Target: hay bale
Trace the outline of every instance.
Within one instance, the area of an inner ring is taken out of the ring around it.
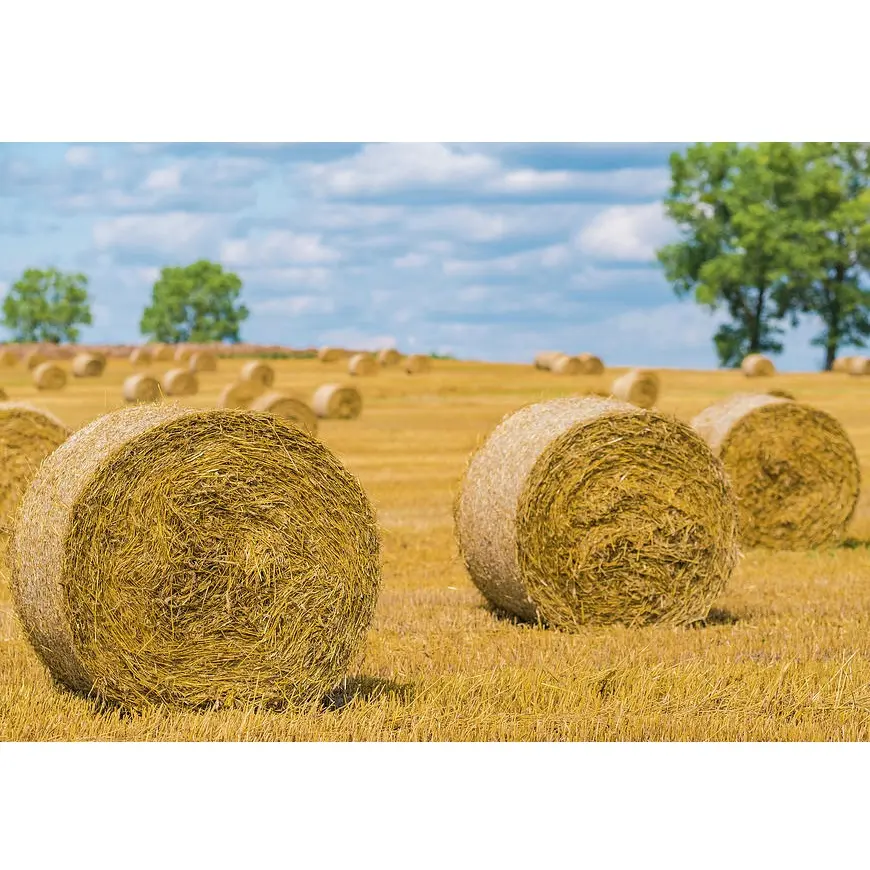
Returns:
[[[217,370],[217,358],[215,354],[210,351],[205,350],[201,350],[193,353],[188,361],[188,366],[191,371],[196,373],[205,372],[212,372]]]
[[[195,395],[199,389],[197,374],[187,369],[179,368],[168,370],[161,378],[160,383],[164,395],[178,397]]]
[[[224,408],[247,409],[252,401],[264,393],[266,388],[261,382],[253,380],[241,380],[225,386],[217,399],[217,407]]]
[[[774,375],[776,372],[773,362],[768,358],[760,354],[750,354],[744,358],[741,364],[741,371],[748,377],[765,377]]]
[[[851,362],[854,357],[852,356],[846,356],[842,357],[838,357],[833,361],[831,371],[839,373],[848,373],[850,368]]]
[[[32,371],[49,360],[41,351],[34,350],[27,353],[24,358],[24,363],[27,369]]]
[[[850,375],[857,376],[862,376],[870,374],[870,358],[863,356],[855,356],[850,358],[849,368],[848,371]]]
[[[312,435],[316,435],[318,427],[317,417],[313,410],[302,400],[277,391],[268,391],[257,396],[249,405],[250,410],[270,413],[299,426],[304,429]]]
[[[315,391],[312,402],[312,409],[319,418],[338,419],[356,419],[362,411],[362,396],[355,387],[338,384],[324,384]]]
[[[71,367],[73,375],[78,378],[89,377],[98,377],[102,375],[106,364],[106,360],[104,356],[100,356],[88,353],[89,354],[78,354],[73,358]]]
[[[770,396],[792,400],[796,399],[795,395],[786,390],[778,389],[771,389],[766,394]]]
[[[552,361],[550,368],[553,373],[559,375],[578,375],[583,373],[583,364],[579,357],[560,354],[557,358]]]
[[[66,385],[67,377],[65,370],[55,363],[49,362],[44,362],[32,370],[32,378],[37,389],[46,391],[53,390],[60,390]]]
[[[16,353],[8,348],[2,348],[0,351],[0,366],[5,367],[13,367],[17,365],[19,360]]]
[[[581,374],[588,375],[599,375],[603,373],[605,369],[603,362],[599,357],[589,353],[581,353],[578,358],[582,364]]]
[[[71,433],[68,427],[54,415],[24,403],[4,402],[0,404],[0,527],[5,533],[19,501],[44,458],[62,444]]]
[[[129,357],[130,363],[135,366],[140,365],[146,366],[151,364],[153,358],[151,350],[147,347],[137,347],[132,350]]]
[[[402,355],[395,348],[387,348],[379,350],[376,356],[376,360],[378,364],[385,367],[398,365],[402,359]]]
[[[534,364],[535,368],[541,370],[550,371],[552,364],[560,357],[565,355],[561,352],[555,351],[543,351],[535,355]]]
[[[133,708],[159,702],[195,707],[316,703],[341,680],[362,645],[373,614],[379,583],[379,542],[374,513],[361,486],[324,444],[276,417],[239,411],[184,409],[177,406],[143,405],[107,414],[77,432],[44,463],[22,501],[10,547],[12,596],[29,640],[56,679],[71,689]]]
[[[348,371],[353,376],[372,376],[378,373],[378,365],[375,358],[368,354],[363,353],[357,354],[350,358],[348,365]]]
[[[260,360],[253,360],[244,364],[239,375],[239,380],[253,382],[261,384],[265,388],[274,385],[275,375],[274,369],[266,363]]]
[[[196,351],[194,347],[188,344],[180,343],[175,348],[172,359],[176,362],[187,364]]]
[[[610,399],[568,398],[534,404],[505,417],[471,459],[454,507],[457,542],[472,580],[494,606],[528,620],[538,620],[571,631],[585,624],[681,624],[704,618],[732,572],[738,557],[736,504],[722,465],[690,427],[677,420]]]
[[[337,362],[344,358],[345,355],[343,350],[331,347],[322,347],[317,351],[317,356],[320,361],[326,363]]]
[[[707,408],[694,418],[692,425],[721,459],[732,481],[739,503],[742,539],[745,544],[780,549],[804,549],[835,542],[841,538],[856,506],[860,487],[860,469],[854,447],[840,423],[830,415],[802,403],[760,394],[738,394]]]
[[[649,409],[655,405],[660,391],[660,382],[658,374],[653,371],[642,369],[633,369],[614,380],[611,389],[613,396],[621,401],[630,403],[639,407]]]
[[[8,396],[5,390],[1,386],[0,389],[0,402],[4,402],[8,401]]]
[[[126,378],[123,384],[122,393],[124,400],[129,403],[150,402],[158,401],[162,396],[161,386],[157,379],[144,373],[137,373]]]
[[[431,368],[431,360],[428,356],[421,354],[414,354],[407,357],[404,362],[404,369],[407,374],[420,374],[429,372]]]
[[[170,345],[159,343],[146,345],[146,347],[150,353],[151,359],[157,362],[169,361],[173,359],[175,350]]]

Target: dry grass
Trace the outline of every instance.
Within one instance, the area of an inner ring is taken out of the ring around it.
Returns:
[[[360,479],[378,511],[383,543],[383,589],[363,660],[345,685],[321,706],[303,713],[256,713],[244,710],[191,713],[155,707],[133,716],[102,708],[55,687],[13,621],[5,576],[0,581],[0,738],[47,740],[870,740],[870,491],[863,492],[843,546],[802,553],[749,550],[704,625],[693,628],[590,627],[573,634],[521,625],[491,614],[466,574],[453,542],[452,502],[469,454],[505,414],[526,403],[578,393],[578,383],[530,367],[456,363],[438,360],[427,378],[409,378],[396,366],[361,387],[366,412],[357,421],[320,420],[319,436]],[[870,381],[845,375],[776,375],[764,381],[764,388],[784,388],[839,418],[856,447],[866,480],[870,462]],[[75,382],[62,393],[36,393],[23,366],[3,372],[2,385],[14,399],[36,403],[77,427],[121,403],[121,383],[133,370],[127,361],[113,361],[102,379]],[[711,403],[748,387],[743,373],[668,372],[659,410],[687,421]],[[309,395],[324,381],[322,362],[274,361],[278,379]],[[225,360],[220,374],[203,374],[200,393],[184,401],[196,407],[214,407],[219,390],[240,371],[243,360]],[[606,391],[619,370],[608,369],[606,376],[585,379],[581,389]]]

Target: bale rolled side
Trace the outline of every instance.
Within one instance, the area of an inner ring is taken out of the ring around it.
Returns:
[[[32,370],[32,378],[37,389],[46,391],[53,390],[60,390],[66,385],[67,377],[65,370],[55,363],[49,362],[44,362]]]
[[[745,357],[741,364],[741,371],[748,377],[764,377],[773,376],[776,372],[773,362],[768,358],[760,354],[750,354]]]
[[[557,375],[578,375],[583,373],[583,364],[579,357],[565,354],[561,354],[551,363],[550,370]]]
[[[627,402],[642,408],[650,409],[656,404],[660,389],[660,380],[658,374],[654,371],[642,369],[633,369],[614,380],[611,389],[613,396],[621,401]]]
[[[356,419],[362,411],[362,398],[359,391],[355,387],[339,384],[325,384],[318,388],[313,395],[312,404],[312,409],[319,418],[336,419]]]
[[[318,350],[317,356],[320,361],[326,363],[337,362],[344,358],[345,355],[343,350],[332,347],[323,347]]]
[[[35,350],[26,354],[24,358],[24,364],[27,369],[32,371],[44,363],[48,362],[48,358],[40,351]]]
[[[256,397],[249,405],[250,410],[270,413],[301,427],[312,435],[317,435],[318,423],[316,414],[306,403],[296,398],[277,391],[268,391]]]
[[[870,374],[870,358],[863,356],[855,356],[850,358],[848,371],[850,375],[857,376],[862,376]]]
[[[398,365],[402,359],[402,355],[395,348],[386,348],[378,351],[376,358],[377,363],[382,366],[386,367]]]
[[[407,374],[421,374],[429,372],[431,368],[431,360],[428,356],[421,354],[414,354],[407,357],[404,362],[404,369]]]
[[[856,507],[860,489],[860,467],[855,450],[846,432],[837,420],[823,411],[798,402],[762,394],[737,394],[707,408],[694,418],[692,425],[721,459],[732,481],[740,508],[741,538],[746,545],[782,549],[805,549],[833,543],[841,539]]]
[[[199,392],[199,383],[196,373],[192,372],[189,369],[177,368],[167,371],[160,380],[160,384],[164,395],[176,397],[191,396]]]
[[[264,393],[266,389],[261,382],[253,380],[241,380],[225,386],[217,399],[217,407],[224,408],[248,409],[252,401]]]
[[[196,349],[191,345],[182,343],[176,346],[173,353],[173,361],[180,363],[188,364]]]
[[[122,394],[125,401],[129,403],[153,402],[159,400],[162,396],[161,386],[157,379],[144,373],[137,373],[126,378],[122,387]]]
[[[362,377],[372,376],[378,373],[378,363],[370,354],[362,353],[357,354],[350,358],[348,365],[348,372],[353,376]]]
[[[13,367],[17,365],[19,361],[18,355],[12,350],[8,348],[2,348],[0,351],[0,367]]]
[[[239,380],[259,383],[265,388],[274,385],[275,375],[274,369],[266,363],[260,360],[252,360],[243,365],[239,375]]]
[[[217,370],[217,357],[213,352],[205,350],[198,350],[191,355],[188,361],[188,366],[191,371],[196,373],[205,372],[212,372]]]
[[[31,644],[57,680],[74,690],[134,708],[160,702],[196,708],[207,706],[314,704],[339,682],[360,650],[373,614],[379,583],[378,535],[373,511],[360,485],[322,443],[274,416],[243,412],[142,405],[105,415],[73,435],[41,468],[23,500],[13,536],[10,559],[13,600]]]
[[[152,360],[156,362],[163,362],[172,360],[174,356],[174,350],[170,345],[159,343],[145,345],[150,354]]]
[[[582,367],[580,373],[586,375],[599,375],[603,373],[605,369],[603,362],[600,358],[590,353],[583,352],[578,357]]]
[[[832,371],[839,373],[848,373],[853,356],[836,357],[832,364]]]
[[[71,366],[73,375],[78,378],[93,377],[100,377],[103,373],[106,364],[106,360],[104,356],[93,354],[78,354],[73,358]]]
[[[534,367],[540,370],[549,371],[552,365],[559,357],[564,356],[563,352],[555,351],[543,351],[536,354],[534,361]]]
[[[129,357],[130,363],[135,366],[145,366],[150,365],[153,359],[151,351],[148,347],[137,347],[132,350]]]

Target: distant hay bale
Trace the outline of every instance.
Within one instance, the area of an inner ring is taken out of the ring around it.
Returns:
[[[19,501],[43,459],[64,442],[71,433],[67,426],[52,414],[23,403],[5,402],[0,404],[0,526],[5,532]]]
[[[552,400],[528,406],[504,418],[470,460],[454,507],[457,542],[472,580],[494,606],[528,620],[539,620],[570,631],[586,624],[682,624],[705,618],[737,562],[737,512],[733,494],[721,464],[691,428],[679,421],[611,399],[585,397]]]
[[[260,360],[253,360],[244,364],[239,375],[239,380],[260,383],[264,388],[273,386],[275,378],[275,373],[273,368],[266,363]]]
[[[61,389],[66,385],[67,377],[65,370],[55,363],[49,362],[44,362],[32,370],[32,378],[37,389],[48,391]]]
[[[34,350],[27,353],[24,358],[24,363],[27,368],[32,371],[49,360],[41,351]]]
[[[252,411],[268,412],[300,426],[312,435],[316,435],[318,427],[317,417],[313,410],[304,402],[298,399],[276,391],[268,391],[258,396],[250,404],[248,408]]]
[[[863,356],[855,356],[850,358],[849,368],[848,371],[850,375],[857,376],[862,376],[870,374],[870,358]]]
[[[742,539],[746,545],[782,549],[806,549],[835,542],[841,538],[856,506],[860,487],[860,467],[854,448],[846,432],[836,419],[823,411],[794,401],[762,394],[737,394],[707,408],[694,418],[692,425],[721,459],[732,481],[739,503]]]
[[[621,401],[630,403],[639,407],[648,409],[653,407],[657,401],[660,389],[660,379],[656,372],[644,369],[633,369],[614,380],[611,389],[613,396]]]
[[[150,344],[145,346],[150,353],[151,359],[157,362],[171,361],[174,356],[174,350],[170,345],[158,343]]]
[[[153,358],[150,350],[147,346],[134,348],[130,353],[129,360],[132,365],[147,365],[151,364]]]
[[[378,373],[378,364],[374,358],[368,354],[357,354],[350,358],[348,365],[348,370],[351,375],[356,376],[372,376]]]
[[[0,366],[5,367],[13,367],[17,365],[19,360],[18,355],[13,351],[8,348],[2,348],[0,351]]]
[[[748,377],[765,377],[774,375],[776,372],[773,362],[768,358],[760,354],[750,354],[744,358],[741,364],[741,371]]]
[[[353,419],[358,417],[362,410],[362,398],[360,393],[355,387],[338,384],[324,384],[315,391],[312,401],[312,409],[319,418],[338,419]]]
[[[175,368],[166,372],[160,380],[160,384],[164,395],[178,397],[195,395],[199,390],[199,384],[197,374],[187,369],[179,368]]]
[[[360,652],[373,615],[380,580],[378,532],[373,510],[361,486],[327,447],[298,428],[272,416],[241,411],[184,409],[165,405],[139,405],[105,415],[74,434],[44,463],[22,501],[10,548],[11,590],[28,639],[55,678],[70,689],[135,709],[159,702],[194,708],[315,704],[339,682]]]
[[[603,373],[605,369],[603,362],[600,358],[589,353],[581,353],[578,358],[582,364],[581,374],[588,375],[599,375]]]
[[[217,370],[217,358],[214,352],[203,350],[193,352],[188,361],[188,366],[190,370],[197,373],[202,372],[212,372]]]
[[[142,373],[137,373],[126,378],[123,384],[122,393],[124,400],[129,403],[151,402],[158,401],[162,395],[160,383],[155,377]]]
[[[227,409],[247,409],[252,401],[265,392],[266,388],[261,382],[254,380],[239,380],[224,387],[217,400],[217,407]]]
[[[428,356],[421,354],[412,354],[405,359],[404,364],[404,369],[407,374],[420,374],[429,372],[431,368],[431,361]]]
[[[193,355],[196,349],[192,346],[188,344],[178,344],[175,349],[173,355],[173,360],[176,362],[185,363],[189,363],[190,359]]]
[[[78,378],[91,377],[98,377],[102,375],[106,364],[106,358],[93,354],[88,353],[86,354],[78,354],[73,358],[71,366],[73,375]]]
[[[578,375],[583,373],[583,363],[579,357],[565,354],[561,354],[551,362],[550,369],[554,374],[561,375]]]
[[[539,353],[535,356],[534,363],[536,369],[549,371],[553,363],[560,357],[566,355],[558,351],[544,351]]]
[[[402,355],[395,348],[385,348],[377,352],[376,360],[379,365],[386,367],[398,365],[402,359]]]
[[[786,390],[778,389],[773,389],[768,391],[767,390],[767,395],[775,397],[782,398],[790,400],[794,400],[796,399],[795,395]]]
[[[0,402],[4,402],[8,401],[8,396],[5,390],[1,386],[0,389]]]
[[[854,356],[845,356],[843,357],[839,357],[834,359],[831,370],[838,373],[848,373]]]
[[[320,361],[325,363],[336,362],[344,358],[345,355],[343,350],[332,347],[323,347],[318,350],[317,356]]]

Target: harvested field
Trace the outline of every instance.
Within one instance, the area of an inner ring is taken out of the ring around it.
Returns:
[[[690,627],[587,626],[570,633],[521,624],[492,613],[469,578],[454,542],[452,506],[468,456],[506,414],[530,403],[592,391],[606,392],[625,369],[609,367],[603,376],[557,378],[528,364],[509,366],[435,360],[427,377],[408,377],[401,366],[383,367],[376,378],[360,382],[366,411],[356,420],[320,419],[317,435],[357,477],[377,510],[382,539],[383,585],[363,658],[323,704],[296,714],[225,710],[190,713],[155,706],[129,717],[57,688],[14,622],[5,566],[0,581],[0,739],[35,740],[869,740],[870,733],[870,486],[865,487],[841,545],[804,552],[748,549],[704,623]],[[870,479],[870,378],[776,373],[760,382],[759,393],[781,388],[837,418],[855,446],[865,481]],[[76,428],[123,403],[121,384],[135,369],[126,359],[113,360],[101,379],[73,380],[59,393],[38,392],[25,366],[4,370],[0,384],[15,400],[38,405]],[[665,388],[656,409],[687,422],[709,405],[754,386],[741,372],[661,371]],[[278,383],[308,397],[325,382],[325,365],[312,360],[270,360]],[[185,405],[214,409],[220,389],[238,377],[245,359],[228,359]]]

